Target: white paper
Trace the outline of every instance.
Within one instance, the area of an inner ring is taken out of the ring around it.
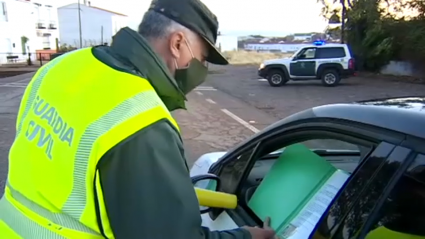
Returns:
[[[282,239],[304,239],[308,238],[311,233],[331,202],[349,177],[349,174],[341,170],[337,170],[319,190],[305,206],[300,212],[282,232],[278,236]]]

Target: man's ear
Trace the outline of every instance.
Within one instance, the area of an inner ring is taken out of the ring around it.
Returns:
[[[172,56],[176,59],[180,58],[180,49],[182,45],[184,40],[184,33],[179,31],[177,32],[172,33],[169,39],[169,45],[170,51]]]

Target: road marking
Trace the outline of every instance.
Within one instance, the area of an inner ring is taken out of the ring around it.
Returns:
[[[194,91],[197,93],[195,94],[202,95],[203,95],[203,93],[199,91]]]
[[[267,79],[258,79],[259,82],[267,82]]]
[[[12,83],[28,82],[27,83],[32,79],[30,78],[26,78],[15,82]]]
[[[26,88],[27,86],[27,84],[17,83],[8,83],[6,84],[0,84],[0,87],[4,87],[17,88]]]
[[[195,88],[195,90],[202,91],[215,91],[217,90],[213,87],[209,86],[199,86]]]
[[[216,102],[211,99],[207,98],[209,99],[206,99],[206,101],[212,104],[216,104]]]
[[[244,126],[255,133],[261,132],[260,131],[260,130],[251,125],[247,122],[237,116],[231,112],[226,109],[221,109],[221,111],[227,115],[232,118],[236,121]]]
[[[14,82],[10,82],[8,83],[4,83],[4,85],[14,85],[23,86],[27,86],[28,84],[29,83],[24,83]]]

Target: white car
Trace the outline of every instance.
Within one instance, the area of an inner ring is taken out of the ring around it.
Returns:
[[[276,87],[284,85],[290,80],[296,81],[305,80],[321,80],[323,85],[328,86],[337,86],[342,78],[346,78],[355,74],[355,70],[354,59],[347,45],[345,44],[326,44],[320,40],[310,46],[307,46],[300,49],[292,56],[287,58],[268,60],[262,63],[258,70],[258,75],[263,78],[266,78],[271,86]]]
[[[270,126],[230,151],[209,153],[202,156],[195,162],[190,171],[195,187],[223,192],[237,197],[237,204],[232,208],[201,208],[203,225],[213,230],[222,230],[231,229],[246,225],[259,226],[266,216],[271,216],[271,225],[280,238],[300,239],[315,238],[327,239],[334,238],[404,238],[424,238],[423,219],[425,208],[425,135],[423,124],[425,120],[425,98],[415,97],[369,101],[352,104],[340,104],[316,107],[293,115]],[[410,237],[405,233],[419,235],[422,237]]]

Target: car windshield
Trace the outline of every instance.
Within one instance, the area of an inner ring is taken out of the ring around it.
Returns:
[[[303,50],[303,48],[301,48],[295,52],[290,58],[294,58],[298,55],[301,50]]]

